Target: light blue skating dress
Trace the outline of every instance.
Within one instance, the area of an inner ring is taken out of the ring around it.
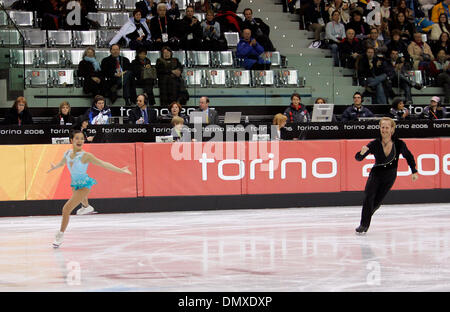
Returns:
[[[84,188],[90,188],[98,182],[94,179],[89,177],[87,173],[88,163],[84,164],[81,160],[85,152],[83,151],[77,153],[72,160],[70,156],[73,150],[69,150],[65,153],[66,163],[68,168],[71,174],[71,187],[77,190]]]

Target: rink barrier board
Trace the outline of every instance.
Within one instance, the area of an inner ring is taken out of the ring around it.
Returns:
[[[322,207],[334,207],[338,208],[346,206],[360,206],[364,196],[363,192],[356,191],[352,192],[326,193],[314,193],[247,195],[223,196],[187,196],[120,198],[90,199],[90,203],[98,213],[141,213],[187,211],[201,211],[247,209],[268,209]],[[60,215],[64,204],[66,200],[28,200],[24,201],[0,201],[0,217],[40,216],[49,215]],[[450,202],[450,189],[431,189],[429,190],[393,190],[387,196],[383,204],[415,204],[446,203]]]
[[[99,182],[91,189],[90,198],[129,198],[152,197],[248,195],[310,193],[332,193],[363,190],[367,177],[363,176],[364,171],[367,175],[374,160],[367,159],[358,163],[353,155],[371,140],[295,141],[282,141],[278,144],[254,142],[212,142],[184,143],[177,148],[186,147],[187,152],[183,149],[174,152],[172,144],[162,143],[138,143],[90,144],[85,146],[85,150],[92,153],[99,158],[121,167],[128,165],[133,175],[119,174],[93,165],[89,165],[88,174]],[[69,172],[66,166],[46,174],[52,162],[57,164],[71,145],[46,145],[0,146],[1,168],[0,200],[7,201],[68,199],[71,193]],[[408,146],[416,158],[421,179],[412,184],[406,160],[399,160],[399,175],[393,189],[450,189],[450,138],[438,138],[436,139],[404,139]],[[192,159],[176,161],[172,158],[182,155]],[[203,156],[206,161],[199,161]]]

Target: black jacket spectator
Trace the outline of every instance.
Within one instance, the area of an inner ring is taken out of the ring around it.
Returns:
[[[136,124],[136,120],[137,121],[142,117],[143,119],[143,116],[142,111],[140,107],[136,106],[129,112],[129,118],[128,120],[130,124]],[[157,117],[156,110],[154,109],[150,109],[147,105],[147,112],[148,120],[149,124],[158,122],[157,121]]]
[[[104,58],[101,63],[101,70],[105,78],[110,79],[116,78],[115,77],[117,66],[117,59],[110,55],[110,56]],[[128,58],[122,56],[118,56],[118,61],[123,71],[126,71],[131,70],[131,64]]]
[[[191,18],[185,15],[179,23],[179,29],[180,45],[181,49],[190,51],[194,50],[198,50],[201,45],[203,33],[200,21],[194,16]]]
[[[97,65],[94,66],[94,62],[96,62],[95,58],[95,54],[91,57],[86,57],[86,53],[88,53],[89,47],[83,56],[83,60],[79,62],[77,76],[83,78],[83,89],[84,93],[89,94],[93,94],[94,96],[99,94],[104,96],[104,77],[100,65],[97,61]],[[100,66],[100,68],[97,67]]]
[[[160,91],[160,106],[167,106],[174,101],[177,101],[183,104],[187,101],[180,98],[182,95],[181,90],[184,85],[184,81],[183,81],[181,76],[177,77],[172,71],[176,70],[183,71],[183,67],[178,59],[172,57],[172,51],[169,49],[163,49],[162,56],[157,60],[156,67],[157,74]],[[164,58],[164,51],[169,54],[167,58]]]
[[[241,29],[247,28],[251,30],[253,36],[261,45],[265,51],[276,51],[272,43],[269,38],[270,32],[270,27],[266,24],[259,18],[255,18],[250,15],[252,19],[248,20],[246,17],[242,24]],[[251,12],[251,9],[244,10],[244,14]]]
[[[66,115],[59,113],[55,116],[54,116],[52,120],[52,124],[60,125],[61,123],[61,118],[63,118],[63,121],[64,125],[75,125],[76,123],[76,118],[71,115],[70,113]]]
[[[33,119],[31,114],[28,108],[27,103],[24,97],[20,95],[15,101],[13,105],[7,112],[4,119],[3,124],[8,125],[20,125],[33,124]]]
[[[345,67],[350,68],[354,68],[355,62],[356,60],[351,56],[355,53],[358,53],[360,55],[362,54],[364,50],[363,46],[358,38],[354,38],[351,42],[347,39],[343,39],[339,45],[339,52],[342,66]]]
[[[369,109],[363,106],[362,105],[358,107],[354,105],[350,105],[352,106],[347,107],[343,114],[342,113],[341,121],[345,122],[348,121],[357,121],[359,117],[373,117],[374,115]]]
[[[290,105],[284,112],[284,114],[287,118],[287,123],[302,123],[311,121],[310,115],[306,108],[303,104],[300,103],[297,109],[293,106],[295,105]]]
[[[305,11],[306,12],[304,17],[305,19],[305,24],[307,25],[315,23],[319,23],[319,19],[322,18],[325,26],[330,20],[328,10],[325,10],[325,2],[323,1],[322,0],[319,6],[320,11],[317,11],[314,5],[311,0],[311,2]]]
[[[169,45],[173,49],[178,49],[178,39],[177,22],[172,19],[166,15],[165,17],[156,16],[150,20],[150,26],[151,36],[154,46],[154,50],[160,50],[163,45]],[[163,42],[163,33],[168,33],[168,42]],[[158,42],[157,40],[161,40]]]
[[[136,80],[136,87],[142,87],[145,94],[147,94],[148,100],[149,101],[148,105],[155,105],[155,100],[154,96],[153,87],[156,79],[148,78],[144,79],[143,74],[144,68],[148,67],[152,68],[151,62],[146,56],[144,60],[139,59],[139,53],[143,51],[138,50],[135,59],[131,63],[131,69],[133,76]],[[155,70],[156,73],[156,69]]]
[[[355,30],[355,37],[360,38],[364,38],[370,34],[370,27],[361,17],[359,21],[355,21],[355,15],[359,15],[358,11],[355,11],[349,22],[345,26],[345,30],[351,29]]]
[[[383,64],[382,60],[376,56],[374,56],[372,62],[373,66],[371,68],[367,55],[365,55],[360,59],[359,64],[358,71],[359,77],[365,78],[374,77],[375,77],[382,74],[383,72],[382,64]],[[379,65],[378,61],[381,61],[381,64]]]
[[[142,15],[143,18],[147,18],[150,16],[148,15],[155,16],[157,15],[156,5],[157,7],[157,1],[155,0],[151,6],[149,0],[142,0],[144,1],[140,1],[135,4],[136,9],[138,9],[141,11]],[[150,6],[150,10],[149,8]]]

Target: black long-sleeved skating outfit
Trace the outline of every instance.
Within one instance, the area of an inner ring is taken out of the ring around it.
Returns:
[[[370,153],[374,155],[375,159],[375,163],[370,173],[365,189],[365,195],[361,217],[361,226],[370,227],[371,217],[380,206],[382,201],[393,185],[396,179],[399,155],[402,154],[405,158],[413,174],[417,172],[414,157],[402,140],[392,137],[393,144],[392,149],[388,157],[384,153],[381,138],[376,139],[370,142],[367,146],[369,149],[363,156],[358,151],[355,156],[356,160],[361,161]]]

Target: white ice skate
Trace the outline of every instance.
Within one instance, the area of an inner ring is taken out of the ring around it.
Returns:
[[[53,248],[57,248],[62,244],[63,240],[64,233],[62,232],[58,232],[55,237],[55,241],[53,243]]]
[[[94,211],[94,208],[90,205],[86,207],[83,207],[83,206],[79,209],[78,209],[76,214],[79,215],[93,214],[97,212]]]

